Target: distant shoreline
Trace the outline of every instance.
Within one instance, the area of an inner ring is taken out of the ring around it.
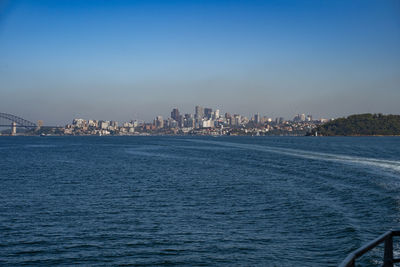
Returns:
[[[340,137],[400,137],[400,135],[320,135],[316,136],[310,135],[256,135],[183,135],[175,134],[177,135],[155,134],[148,134],[146,135],[49,135],[45,136],[35,135],[0,135],[0,139],[2,137],[43,137],[41,138],[50,137],[108,137],[165,137],[212,137],[216,138],[223,137],[255,137],[259,138],[268,137],[315,137],[319,138]]]

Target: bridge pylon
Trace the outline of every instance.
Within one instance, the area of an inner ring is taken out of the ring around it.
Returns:
[[[11,135],[14,136],[15,136],[17,132],[16,128],[17,130],[16,126],[17,128],[17,123],[16,122],[12,122],[11,125]]]

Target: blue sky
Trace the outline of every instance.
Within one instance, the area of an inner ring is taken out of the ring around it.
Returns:
[[[139,119],[150,120],[157,115],[168,116],[172,107],[179,107],[182,112],[192,112],[197,104],[249,116],[255,112],[272,117],[281,116],[289,118],[298,113],[312,114],[316,117],[334,117],[366,112],[400,113],[400,0],[327,1],[323,0],[285,1],[151,1],[77,1],[13,1],[0,3],[0,111],[15,114],[34,121],[42,119],[48,124],[63,124],[75,117],[122,120]]]

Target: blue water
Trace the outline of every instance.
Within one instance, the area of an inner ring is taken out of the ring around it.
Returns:
[[[387,230],[400,227],[400,137],[338,137],[326,138],[304,137],[50,137],[0,137],[0,265],[97,265],[102,266],[121,265],[306,266],[335,266],[343,260],[348,253]],[[370,253],[370,257],[362,260],[368,265],[378,264],[382,251],[378,249]]]

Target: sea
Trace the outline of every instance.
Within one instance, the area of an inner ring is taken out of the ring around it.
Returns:
[[[56,137],[0,137],[0,266],[7,266],[297,266],[337,266],[348,254],[386,231],[400,228],[400,137],[235,137],[147,136],[105,137],[86,136]],[[382,262],[383,250],[381,245],[359,260],[362,266],[379,266]],[[395,239],[395,256],[399,254],[399,239]]]

